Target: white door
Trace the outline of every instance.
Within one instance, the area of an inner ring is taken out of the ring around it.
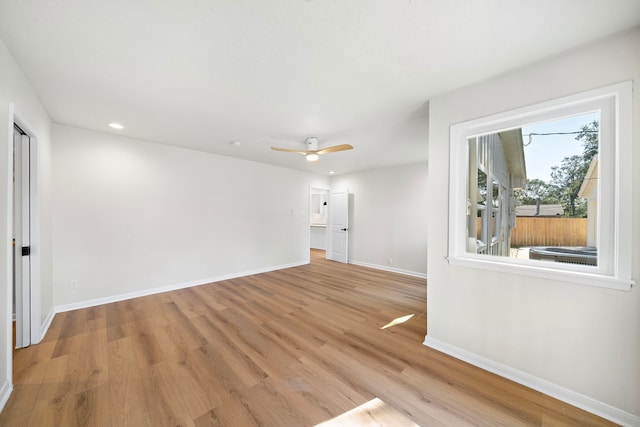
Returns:
[[[14,270],[14,311],[16,318],[16,348],[26,347],[31,344],[31,308],[30,252],[30,162],[30,152],[29,137],[18,128],[14,126],[14,224],[13,228]]]
[[[328,247],[326,253],[326,258],[332,260],[344,263],[348,263],[348,228],[349,206],[349,196],[348,189],[341,191],[331,191],[329,194],[329,230]]]

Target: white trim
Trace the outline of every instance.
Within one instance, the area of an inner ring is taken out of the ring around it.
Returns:
[[[423,273],[415,272],[407,270],[385,266],[363,262],[360,261],[350,260],[349,263],[355,265],[386,271],[415,277],[427,279],[427,275]]]
[[[10,381],[6,380],[2,385],[0,388],[0,411],[2,411],[10,397],[13,390],[13,386]]]
[[[327,251],[328,229],[328,205],[326,215],[325,224],[319,224],[311,223],[312,214],[311,210],[311,202],[313,189],[314,190],[326,191],[326,201],[328,204],[330,189],[327,189],[319,187],[314,187],[310,185],[308,187],[308,200],[307,207],[308,205],[307,217],[310,225],[309,228],[309,243],[308,245],[310,249],[320,249],[312,246],[312,229],[319,228],[325,228],[324,244],[322,250]]]
[[[587,273],[582,271],[564,270],[543,267],[532,264],[536,261],[531,261],[525,264],[527,260],[523,260],[519,263],[510,258],[495,260],[496,256],[489,259],[479,259],[477,257],[453,258],[447,258],[449,265],[466,267],[534,277],[571,283],[623,291],[630,291],[635,281],[631,279],[625,280],[613,277]]]
[[[616,147],[616,162],[614,166],[616,180],[614,184],[615,194],[615,225],[614,234],[618,237],[619,241],[614,264],[617,269],[615,275],[631,278],[632,264],[631,250],[632,246],[632,235],[630,231],[632,222],[632,196],[634,190],[632,186],[632,180],[617,171],[623,170],[631,172],[633,167],[632,162],[632,156],[633,136],[632,132],[633,120],[632,112],[633,104],[633,83],[629,81],[619,85],[620,89],[617,93],[615,109],[618,115],[618,119],[615,123]]]
[[[54,308],[56,313],[91,307],[145,296],[177,290],[221,281],[279,270],[309,264],[309,259],[285,265],[280,265],[220,276],[192,281],[179,283],[165,286],[99,298],[91,299],[68,304],[59,305]]]
[[[30,309],[31,313],[30,324],[30,342],[26,345],[35,344],[41,341],[43,335],[38,335],[41,331],[41,264],[40,213],[38,175],[38,136],[33,127],[20,112],[14,103],[9,102],[9,131],[12,139],[14,123],[29,136],[30,140],[29,144],[31,153],[30,162],[30,213],[31,217],[30,224],[30,245],[31,249],[30,262]],[[8,208],[10,210],[8,220],[8,236],[13,236],[13,144],[9,142],[8,147],[9,162],[8,171],[9,175]],[[12,247],[8,254],[8,267],[9,283],[13,283],[13,274]],[[10,290],[9,302],[13,300],[12,294],[13,286],[9,286]]]
[[[30,271],[31,283],[31,344],[36,344],[40,342],[44,335],[39,335],[41,331],[42,311],[42,301],[41,297],[42,287],[42,256],[41,225],[40,193],[39,178],[40,171],[38,166],[40,162],[40,145],[38,136],[33,132],[31,128],[27,125],[28,130],[22,129],[30,135],[30,242],[31,252],[30,257],[31,273]]]
[[[40,339],[37,341],[39,342],[44,338],[53,320],[56,313],[55,309],[52,307],[45,319],[42,323],[40,327]]]
[[[426,335],[423,345],[436,350],[513,381],[538,391],[589,412],[624,426],[640,426],[640,417],[589,397],[565,388],[543,379],[526,373],[482,356],[462,349]]]
[[[631,169],[632,81],[617,84],[546,102],[512,110],[452,125],[450,129],[450,158],[449,237],[448,260],[450,264],[546,278],[579,284],[629,291],[634,282],[631,276],[631,235],[628,231],[631,224],[631,201],[628,196],[632,190],[632,184],[629,179],[623,179]],[[468,164],[467,138],[514,128],[537,122],[584,113],[591,111],[600,111],[601,133],[614,135],[609,144],[602,144],[599,157],[600,168],[598,214],[598,267],[555,263],[544,263],[489,256],[467,252],[466,221],[465,213],[467,209],[466,180]]]
[[[12,328],[13,306],[13,286],[8,284],[13,284],[13,261],[12,257],[13,251],[12,241],[13,231],[13,142],[14,107],[13,103],[9,103],[9,107],[7,143],[7,174],[6,178],[7,192],[6,210],[7,220],[6,226],[7,234],[7,238],[5,243],[6,255],[6,271],[5,282],[7,285],[5,291],[6,316],[4,328],[6,336],[5,340],[6,352],[4,356],[6,359],[6,365],[0,368],[5,370],[3,377],[7,379],[8,383],[8,392],[7,389],[7,383],[2,384],[2,393],[0,397],[3,401],[3,407],[5,402],[4,397],[7,392],[7,400],[12,390],[11,382],[13,377],[12,373],[13,357],[13,335]]]

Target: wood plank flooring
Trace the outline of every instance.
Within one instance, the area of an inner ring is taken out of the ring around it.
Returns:
[[[1,426],[271,426],[278,427],[358,425],[383,426],[499,426],[611,426],[607,421],[423,346],[426,329],[426,280],[323,260],[324,251],[312,251],[312,263],[308,265],[58,314],[42,343],[14,352],[14,392],[0,416]],[[393,319],[413,314],[409,321],[381,329]]]

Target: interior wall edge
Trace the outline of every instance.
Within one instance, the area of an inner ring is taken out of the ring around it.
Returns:
[[[47,314],[44,320],[40,326],[40,335],[38,339],[34,344],[36,344],[40,342],[45,336],[48,330],[52,323],[56,313],[55,307],[51,307],[50,311]]]
[[[10,381],[6,380],[5,380],[0,388],[0,411],[4,408],[6,404],[10,397],[13,390],[13,387]]]

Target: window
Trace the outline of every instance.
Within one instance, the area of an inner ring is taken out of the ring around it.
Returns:
[[[619,289],[629,289],[631,285],[631,243],[628,231],[631,221],[631,160],[631,81],[597,90],[454,125],[451,129],[449,263]],[[547,137],[563,134],[579,141],[581,145],[560,143],[545,147],[542,142]],[[544,160],[537,160],[531,149],[540,147]],[[558,230],[566,230],[576,226],[580,233],[567,232],[565,238]],[[550,161],[546,175],[538,165],[544,161]],[[526,228],[529,241],[522,240]],[[559,157],[550,160],[552,154],[557,152]]]

